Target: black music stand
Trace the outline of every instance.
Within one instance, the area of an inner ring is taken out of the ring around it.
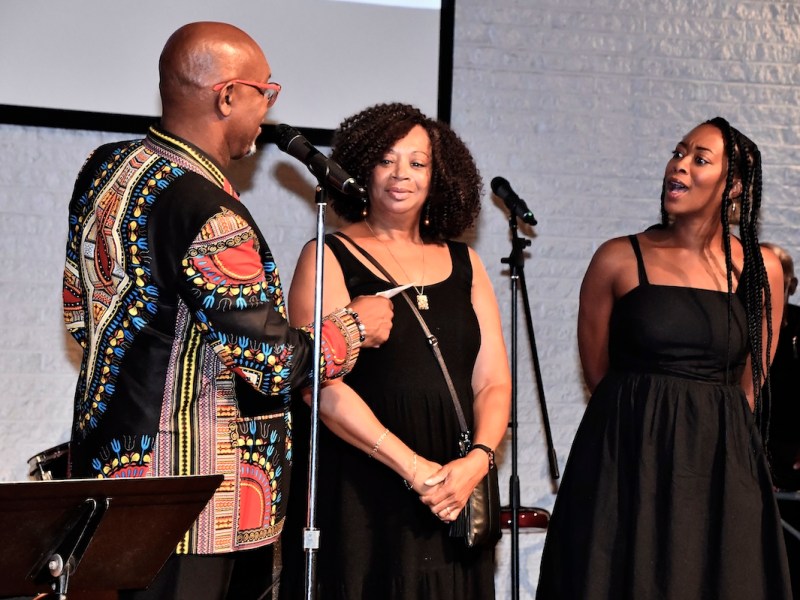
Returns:
[[[201,476],[41,481],[0,484],[0,596],[31,595],[50,591],[49,597],[62,600],[67,599],[67,588],[85,591],[135,589],[147,588],[223,480],[222,474]]]

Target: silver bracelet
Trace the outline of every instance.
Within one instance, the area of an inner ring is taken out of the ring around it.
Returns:
[[[369,458],[374,458],[378,451],[381,444],[389,433],[389,429],[385,428],[383,432],[379,437],[373,446],[372,450],[369,454]]]
[[[410,484],[407,480],[403,479],[403,482],[408,490],[412,490],[416,479],[417,471],[417,455],[414,451],[413,458],[413,469],[412,478]]]

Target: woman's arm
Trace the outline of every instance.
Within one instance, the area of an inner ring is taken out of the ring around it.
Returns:
[[[472,443],[485,445],[493,449],[497,447],[503,439],[508,428],[511,400],[511,377],[499,310],[490,279],[480,259],[474,251],[470,250],[473,268],[472,304],[478,318],[482,340],[472,377],[472,385],[474,396],[475,429]]]
[[[428,489],[423,483],[431,474],[439,470],[439,465],[419,456],[386,428],[377,418],[361,397],[341,380],[327,382],[321,387],[319,408],[321,420],[334,434],[392,469],[420,494]],[[297,264],[289,293],[288,304],[290,321],[294,324],[307,323],[313,320],[314,305],[315,265],[316,244],[312,242],[304,247]],[[324,260],[325,270],[322,313],[326,314],[336,308],[350,304],[350,298],[341,268],[331,250],[326,246]],[[310,402],[310,392],[304,393],[305,401]]]
[[[498,305],[489,277],[478,255],[470,249],[473,274],[471,301],[480,326],[481,342],[471,380],[474,397],[474,422],[473,443],[496,449],[506,434],[510,414],[511,392],[511,379]],[[473,489],[488,472],[489,458],[484,450],[474,448],[465,458],[457,459],[444,466],[441,471],[424,483],[434,486],[443,483],[421,499],[438,515],[449,508],[451,512],[442,516],[443,520],[453,520],[465,505]]]
[[[592,393],[608,371],[609,365],[609,356],[608,351],[610,320],[615,300],[614,285],[614,275],[619,265],[624,243],[632,256],[629,242],[616,239],[603,243],[593,257],[586,272],[581,286],[580,293],[577,333],[579,352],[586,385]]]
[[[430,488],[423,482],[442,467],[436,463],[432,462],[417,454],[380,422],[363,400],[353,389],[340,380],[335,380],[322,385],[320,393],[320,419],[335,435],[390,468],[402,478],[410,488],[420,494],[427,492]],[[304,390],[304,398],[309,404],[311,399],[310,390]]]

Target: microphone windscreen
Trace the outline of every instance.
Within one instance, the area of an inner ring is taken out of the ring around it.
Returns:
[[[490,184],[493,192],[497,195],[502,197],[506,191],[510,188],[509,182],[504,178],[499,176],[492,179]]]
[[[280,150],[287,152],[290,144],[292,140],[301,135],[296,129],[286,124],[279,124],[275,127],[278,134],[277,144]]]

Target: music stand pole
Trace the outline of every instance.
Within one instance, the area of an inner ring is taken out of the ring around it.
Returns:
[[[320,370],[317,364],[312,373],[311,421],[310,426],[308,482],[307,523],[303,536],[303,546],[305,554],[305,600],[313,600],[316,596],[316,575],[317,557],[320,541],[320,533],[316,526],[317,508],[316,504],[317,492],[318,466],[319,412]],[[315,199],[317,207],[316,236],[316,265],[315,280],[313,357],[321,356],[322,306],[324,254],[324,227],[327,195],[323,185],[317,185]]]
[[[558,464],[550,428],[541,373],[524,273],[524,249],[530,245],[530,240],[518,236],[517,217],[512,213],[508,222],[511,233],[512,248],[510,256],[500,261],[510,266],[511,297],[511,357],[510,364],[512,377],[511,416],[510,422],[512,471],[509,484],[509,498],[511,510],[512,555],[511,566],[512,590],[512,600],[519,600],[519,533],[520,489],[517,465],[517,431],[518,427],[517,416],[517,376],[518,372],[517,349],[517,308],[518,290],[521,289],[524,309],[542,417],[542,422],[546,437],[551,478],[555,481],[559,476]]]
[[[42,559],[32,572],[32,579],[49,580],[52,593],[41,597],[58,600],[67,600],[69,578],[78,567],[88,546],[96,532],[105,513],[109,506],[109,499],[99,503],[95,498],[87,498],[77,511],[77,515],[68,527],[63,540],[59,541],[51,551],[45,553]]]

